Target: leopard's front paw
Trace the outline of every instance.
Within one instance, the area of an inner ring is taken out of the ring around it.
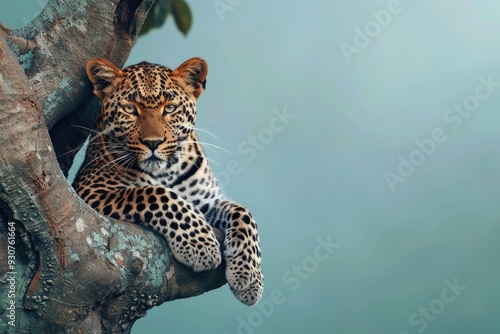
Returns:
[[[213,269],[217,267],[221,262],[221,255],[219,243],[216,238],[213,232],[209,229],[208,233],[192,236],[185,233],[175,236],[171,239],[170,246],[174,256],[178,261],[192,268],[196,272]]]
[[[259,264],[255,261],[243,260],[246,258],[240,255],[236,257],[227,259],[226,278],[235,297],[243,303],[247,305],[254,305],[258,303],[262,296],[264,287],[263,282],[263,276]]]

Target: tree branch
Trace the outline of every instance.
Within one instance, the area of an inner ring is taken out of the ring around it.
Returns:
[[[124,64],[135,41],[145,18],[154,0],[114,0],[102,1],[80,0],[50,0],[46,6],[34,20],[24,27],[7,32],[9,45],[16,55],[30,81],[43,107],[43,113],[49,129],[61,119],[75,110],[91,97],[89,87],[84,70],[86,61],[92,57],[101,57],[109,59],[119,65]]]
[[[12,300],[15,304],[15,323],[17,331],[59,332],[92,333],[127,333],[136,319],[144,315],[146,310],[163,302],[197,295],[225,284],[224,265],[211,272],[196,273],[174,260],[163,237],[145,228],[130,223],[113,221],[99,215],[76,196],[59,168],[48,131],[49,127],[84,103],[90,95],[90,87],[83,78],[83,64],[90,56],[102,56],[123,64],[152,1],[118,1],[94,2],[53,0],[29,26],[15,31],[4,30],[5,39],[0,37],[0,191],[0,308],[7,311]],[[14,268],[10,267],[8,260],[9,227],[16,225]],[[99,43],[88,36],[92,26],[102,37]],[[15,282],[15,297],[8,299],[11,275]]]

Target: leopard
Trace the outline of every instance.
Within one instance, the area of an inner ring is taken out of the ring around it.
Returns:
[[[91,58],[86,64],[86,73],[101,104],[83,162],[73,182],[73,187],[78,195],[89,205],[101,214],[114,219],[138,224],[150,228],[164,237],[173,256],[177,261],[197,272],[215,269],[225,260],[225,276],[231,290],[237,299],[247,305],[255,305],[261,299],[264,287],[261,266],[261,249],[256,221],[248,209],[225,196],[209,164],[196,133],[196,102],[205,89],[208,70],[207,62],[198,56],[187,60],[173,70],[168,67],[144,61],[121,69],[109,60],[102,58]],[[214,228],[223,231],[224,241],[221,247],[214,233]]]

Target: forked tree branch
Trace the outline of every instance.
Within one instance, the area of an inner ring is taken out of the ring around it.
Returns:
[[[152,1],[111,1],[53,0],[30,25],[15,31],[0,28],[3,32],[0,38],[0,308],[1,327],[11,320],[17,332],[60,333],[127,333],[136,319],[144,315],[146,310],[167,301],[194,296],[225,284],[224,265],[213,271],[196,274],[173,259],[163,237],[145,228],[128,223],[110,220],[99,215],[76,196],[59,167],[48,129],[90,100],[90,86],[84,77],[83,66],[86,60],[93,56],[105,57],[123,65]],[[15,226],[15,238],[10,237],[11,226]]]

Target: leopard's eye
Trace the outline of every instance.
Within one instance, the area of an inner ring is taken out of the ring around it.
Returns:
[[[163,114],[165,115],[173,112],[177,109],[178,106],[173,104],[169,104],[170,105],[166,105],[164,108]]]
[[[137,110],[135,106],[131,105],[125,105],[121,108],[127,113],[133,115],[137,115]]]

